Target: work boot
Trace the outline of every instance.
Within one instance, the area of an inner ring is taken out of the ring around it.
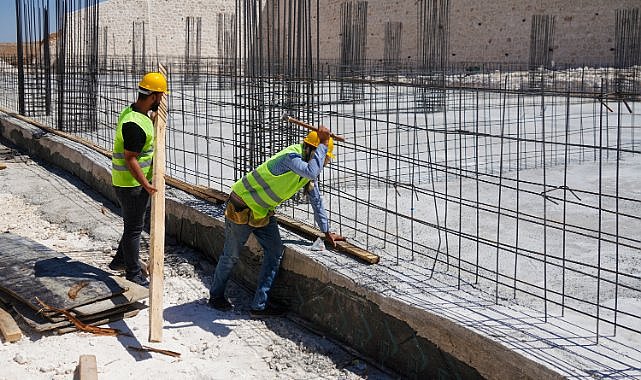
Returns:
[[[150,283],[149,282],[145,276],[140,272],[133,276],[127,276],[126,279],[139,285],[148,288]]]
[[[250,310],[250,316],[253,318],[274,317],[286,315],[286,309],[272,304],[268,304],[265,308],[260,310],[256,309]]]
[[[224,297],[219,297],[221,298],[210,298],[208,302],[208,306],[220,311],[228,311],[232,309],[233,305],[228,299]]]
[[[108,266],[108,268],[112,270],[117,272],[121,272],[126,270],[126,266],[124,262],[124,261],[114,258]],[[139,264],[141,268],[142,274],[145,277],[149,277],[148,270],[148,264],[146,264],[143,260],[139,260]]]
[[[124,271],[126,268],[124,261],[118,260],[114,258],[110,263],[108,266],[109,269],[119,272],[120,271]]]

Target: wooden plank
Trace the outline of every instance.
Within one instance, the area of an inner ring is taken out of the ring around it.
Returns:
[[[75,135],[61,131],[46,125],[38,121],[17,113],[13,111],[5,109],[0,106],[0,112],[4,113],[35,126],[47,132],[64,138],[88,147],[110,158],[113,152],[104,148],[90,141]]]
[[[317,237],[324,238],[324,233],[311,226],[284,215],[278,213],[275,217],[280,224],[293,230],[296,232],[312,237],[317,238]],[[375,264],[379,262],[380,258],[379,256],[372,253],[347,242],[339,241],[337,244],[337,249],[352,256],[371,264]]]
[[[125,289],[110,277],[109,273],[93,266],[73,260],[66,256],[30,239],[9,233],[0,234],[0,289],[19,299],[35,310],[39,310],[40,306],[35,300],[36,296],[51,306],[66,310],[123,293]],[[74,299],[69,296],[69,290],[76,286],[80,281],[87,281],[86,285],[79,290]]]
[[[96,359],[95,355],[80,355],[79,363],[77,370],[78,376],[77,376],[79,380],[98,380],[97,371],[97,366]]]
[[[109,310],[114,308],[132,303],[143,299],[149,297],[149,289],[117,276],[112,276],[112,279],[117,282],[121,286],[126,289],[124,293],[111,297],[111,298],[84,305],[72,309],[70,310],[79,316],[83,316],[95,314]]]
[[[1,308],[0,309],[0,330],[6,342],[15,342],[21,339],[22,333],[20,329],[13,318],[8,312]]]
[[[25,322],[30,327],[37,331],[42,331],[37,327],[47,325],[56,325],[60,323],[64,324],[67,320],[63,316],[50,314],[47,317],[27,305],[19,299],[4,291],[0,290],[0,302],[6,310],[9,310],[14,315]]]
[[[155,121],[155,134],[153,173],[153,184],[158,191],[151,196],[150,237],[150,299],[149,322],[149,342],[162,342],[163,314],[163,288],[164,246],[165,224],[165,140],[165,135],[167,116],[167,97],[165,93],[161,100]],[[167,72],[163,65],[159,65],[160,72],[167,78]]]
[[[190,184],[168,176],[165,176],[165,181],[167,185],[177,188],[197,197],[198,197],[207,201],[220,204],[227,201],[228,195],[227,193],[199,185]]]
[[[116,313],[106,316],[100,318],[86,323],[95,326],[99,326],[111,323],[117,321],[136,316],[142,309],[146,308],[146,305],[139,303],[135,303],[131,305],[128,305],[128,310]],[[79,331],[76,327],[70,324],[66,326],[54,329],[53,332],[59,335],[71,332]]]
[[[68,329],[75,330],[75,328],[67,318],[59,314],[55,314],[55,318],[44,318],[42,314],[35,311],[18,300],[5,293],[0,292],[0,301],[28,326],[35,331],[40,332],[63,329]],[[75,315],[84,323],[94,325],[99,325],[122,319],[132,315],[131,313],[135,311],[134,316],[139,311],[148,307],[140,302],[133,302],[133,303],[116,307],[112,309],[106,310],[90,315]]]

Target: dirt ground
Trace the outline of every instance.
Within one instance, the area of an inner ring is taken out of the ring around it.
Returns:
[[[17,54],[17,48],[15,43],[0,43],[0,56],[16,56]]]
[[[22,324],[24,337],[17,343],[2,342],[0,346],[0,379],[72,379],[80,354],[94,354],[97,360],[98,377],[105,379],[202,379],[257,378],[308,379],[312,378],[343,379],[387,379],[392,378],[349,350],[303,327],[293,316],[258,320],[251,319],[248,313],[249,291],[231,284],[231,298],[238,306],[233,312],[221,313],[206,306],[210,278],[214,265],[196,251],[169,241],[166,250],[163,343],[148,343],[148,309],[143,310],[136,316],[108,325],[130,333],[134,336],[106,337],[77,332],[60,335],[34,333]],[[7,166],[0,170],[0,234],[11,233],[31,239],[72,258],[108,271],[107,265],[116,249],[122,226],[117,207],[73,177],[58,169],[34,161],[29,157],[0,144],[0,163]],[[180,359],[160,354],[131,351],[126,347],[144,345],[180,352]],[[148,236],[143,241],[143,258],[147,253]]]

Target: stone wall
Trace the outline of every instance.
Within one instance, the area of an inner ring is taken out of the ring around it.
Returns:
[[[528,62],[529,56],[531,23],[533,15],[547,15],[556,16],[553,50],[553,60],[560,63],[601,63],[612,64],[614,57],[616,17],[617,9],[639,8],[641,4],[640,0],[570,0],[566,1],[552,0],[523,1],[507,0],[475,1],[471,0],[450,0],[449,21],[449,62]],[[384,47],[384,26],[386,22],[402,22],[402,47],[400,59],[417,58],[417,35],[418,1],[391,0],[370,0],[368,4],[367,47],[367,59],[382,59]],[[320,0],[320,49],[322,58],[336,59],[335,52],[340,51],[339,39],[340,7],[345,0]]]
[[[219,14],[234,14],[235,0],[192,0],[188,1],[170,0],[109,0],[99,4],[99,41],[103,44],[105,30],[107,37],[107,54],[114,56],[131,56],[132,50],[134,27],[139,29],[144,22],[145,50],[146,56],[183,56],[186,48],[186,23],[187,17],[201,18],[201,57],[216,57],[218,47],[217,40],[218,36],[217,21]],[[101,47],[101,54],[105,50]],[[136,43],[141,44],[141,40]]]
[[[612,64],[614,59],[616,16],[617,9],[639,8],[640,0],[539,0],[533,1],[497,0],[480,1],[464,0],[449,0],[449,62],[527,62],[529,58],[532,15],[555,15],[555,30],[551,54],[554,62],[571,64],[592,63]],[[111,55],[132,55],[133,23],[145,23],[145,51],[148,56],[182,56],[185,51],[186,17],[200,17],[202,22],[201,41],[201,56],[216,57],[218,53],[217,38],[217,18],[220,13],[235,14],[235,0],[197,0],[189,1],[167,0],[110,0],[100,4],[100,38],[103,45],[105,30],[107,35],[107,52]],[[385,23],[390,22],[402,22],[401,52],[398,58],[402,61],[417,59],[418,12],[419,2],[406,0],[369,0],[367,6],[367,42],[365,54],[368,60],[383,59]],[[319,0],[319,15],[312,4],[312,26],[319,20],[320,59],[340,59],[341,4],[346,0]],[[312,40],[316,42],[316,30],[314,26]]]

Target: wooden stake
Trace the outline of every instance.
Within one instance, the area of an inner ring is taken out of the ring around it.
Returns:
[[[97,366],[96,359],[95,355],[80,355],[79,362],[77,369],[77,374],[79,375],[76,377],[80,380],[98,380],[97,371]]]
[[[149,321],[149,342],[162,342],[163,316],[163,280],[164,252],[165,218],[165,181],[164,177],[165,161],[165,135],[167,116],[167,96],[164,95],[160,104],[155,122],[155,140],[153,164],[153,185],[158,191],[151,196],[150,235],[150,298]],[[159,65],[160,72],[167,78],[165,66]]]

